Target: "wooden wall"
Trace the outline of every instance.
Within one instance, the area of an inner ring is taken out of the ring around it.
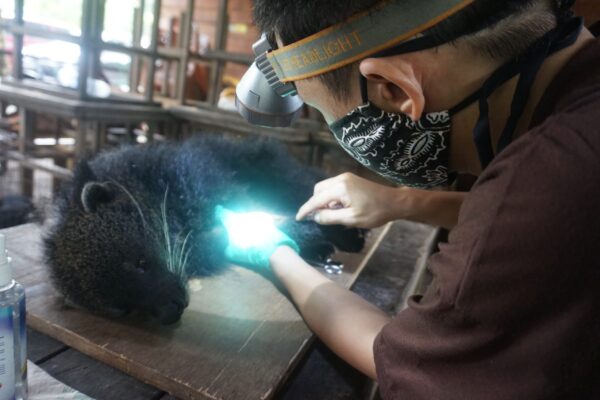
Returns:
[[[228,51],[251,54],[251,46],[260,34],[252,22],[252,0],[229,0],[228,10],[230,19],[227,46]],[[215,23],[217,16],[219,0],[195,0],[195,7],[194,20],[197,24],[197,32],[209,41],[211,48],[214,48],[214,42],[216,27]],[[161,24],[161,29],[165,31],[168,29],[168,21],[170,17],[178,18],[185,7],[187,0],[163,0]],[[600,20],[600,0],[578,0],[576,6],[577,13],[585,16],[588,24]],[[236,75],[241,75],[247,67],[232,65],[228,65],[227,72]]]
[[[228,5],[229,23],[227,37],[227,51],[239,53],[252,54],[252,44],[259,38],[259,33],[252,21],[252,0],[229,0]],[[198,40],[201,36],[209,41],[211,50],[215,48],[214,42],[216,34],[216,22],[219,4],[219,0],[196,0],[193,20],[197,25],[196,33],[199,37],[194,38]],[[186,0],[163,0],[162,4],[161,19],[160,23],[161,31],[167,31],[170,17],[179,18],[181,14],[184,10],[187,2]],[[240,77],[247,68],[246,66],[233,65],[227,65],[226,74],[234,75]]]

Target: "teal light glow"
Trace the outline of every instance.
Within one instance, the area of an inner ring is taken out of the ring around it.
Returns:
[[[265,212],[259,212],[237,213],[229,210],[221,209],[222,221],[228,233],[230,244],[242,249],[246,249],[263,245],[278,238],[278,232],[275,223],[275,217]]]

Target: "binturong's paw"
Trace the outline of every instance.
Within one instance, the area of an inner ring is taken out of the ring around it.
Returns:
[[[334,225],[330,226],[320,225],[319,227],[327,241],[333,244],[338,249],[345,252],[356,253],[362,251],[365,245],[366,237],[369,231],[365,229],[350,228],[339,225]]]
[[[301,256],[308,260],[321,261],[325,261],[335,252],[336,248],[342,251],[349,252],[358,252],[363,249],[365,242],[365,230],[351,228],[347,228],[342,226],[322,226],[310,221],[297,222],[292,219],[281,224],[279,228],[288,234],[299,246],[301,250]]]

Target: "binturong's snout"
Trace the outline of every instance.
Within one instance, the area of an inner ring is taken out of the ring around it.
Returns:
[[[166,325],[174,324],[179,321],[185,309],[189,305],[189,300],[187,292],[183,284],[173,276],[163,280],[158,286],[158,289],[150,302],[148,311],[151,315],[159,320],[161,324]]]
[[[184,310],[188,304],[186,301],[185,303],[177,300],[173,300],[168,303],[160,305],[154,309],[153,314],[163,325],[168,325],[173,324],[179,321]]]

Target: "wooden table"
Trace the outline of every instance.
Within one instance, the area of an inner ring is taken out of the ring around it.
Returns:
[[[288,384],[277,393],[277,398],[352,398],[349,393],[356,390],[355,385],[341,384],[346,389],[340,392],[340,379],[334,382],[335,373],[331,373],[331,368],[340,368],[338,359],[337,367],[323,364],[331,364],[331,356],[319,346],[308,357],[302,358],[301,353],[309,347],[310,336],[297,347],[298,354],[288,361],[288,370],[282,374],[273,367],[273,360],[286,353],[281,348],[289,348],[281,336],[299,338],[293,332],[303,332],[307,327],[299,327],[296,320],[265,322],[242,347],[251,352],[252,357],[239,357],[237,344],[235,358],[227,358],[227,354],[220,353],[217,358],[224,363],[250,363],[251,367],[238,374],[231,368],[213,372],[213,380],[225,379],[223,385],[200,391],[202,396],[198,397],[193,393],[185,393],[167,390],[183,398],[263,398],[274,397],[275,391],[287,377],[295,364],[300,363],[302,367],[293,374]],[[166,399],[170,398],[165,391],[157,389],[118,371],[36,331],[31,331],[29,357],[54,376],[77,389],[95,398]],[[368,269],[356,286],[357,290],[387,311],[393,313],[397,305],[401,303],[402,291],[412,275],[416,258],[421,254],[419,250],[430,232],[427,228],[411,224],[400,224],[393,227],[371,258],[373,266]],[[65,340],[59,333],[65,328],[39,321],[31,311],[39,308],[36,302],[52,303],[43,284],[30,284],[44,274],[43,268],[32,268],[30,273],[20,278],[28,288],[29,302],[29,325]],[[28,262],[34,265],[36,250],[30,245],[35,242],[36,231],[30,225],[5,232],[10,238],[9,249],[20,248],[28,251],[15,254],[15,266]],[[115,353],[107,359],[92,349],[93,345],[67,336],[65,342],[84,352],[118,367],[145,381],[154,381],[143,375]],[[270,335],[260,330],[275,322],[276,335]],[[260,354],[255,354],[261,347],[261,341],[267,340],[270,351]],[[363,376],[345,366],[346,374],[355,374],[358,380]],[[63,310],[62,314],[68,319],[73,317],[72,311]],[[164,343],[156,342],[156,349],[164,349]],[[265,383],[271,385],[272,390],[264,392]],[[112,346],[109,339],[105,346],[110,350]],[[311,396],[305,397],[307,390],[313,392]],[[333,396],[342,392],[346,394],[342,397]],[[263,374],[266,369],[273,373]],[[105,333],[110,336],[111,328]],[[285,307],[283,302],[277,307]],[[253,338],[259,341],[253,344]]]

